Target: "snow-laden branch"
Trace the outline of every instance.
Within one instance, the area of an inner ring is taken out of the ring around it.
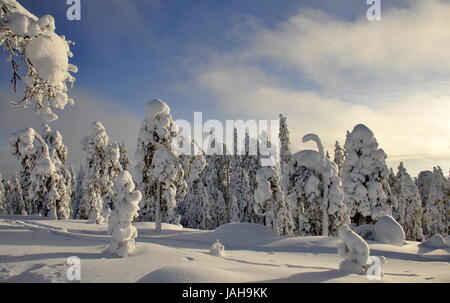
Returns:
[[[17,80],[21,80],[25,86],[23,99],[11,104],[27,106],[36,101],[35,108],[36,113],[41,115],[46,122],[50,122],[59,118],[53,111],[58,110],[63,110],[67,104],[74,104],[73,100],[67,94],[69,88],[71,88],[75,79],[69,72],[77,73],[77,67],[69,63],[69,57],[73,56],[69,46],[74,43],[66,40],[64,36],[60,36],[55,33],[55,21],[53,16],[45,15],[39,18],[31,13],[15,0],[0,0],[0,45],[9,55],[7,61],[11,62],[12,68],[12,74],[11,84],[16,92]],[[26,69],[26,75],[21,75],[22,67]]]

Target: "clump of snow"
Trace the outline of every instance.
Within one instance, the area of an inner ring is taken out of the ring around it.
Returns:
[[[446,240],[448,237],[444,239],[441,234],[435,234],[427,240],[421,243],[420,246],[422,246],[428,248],[440,249],[444,248],[448,246],[448,243],[446,243]]]
[[[218,238],[212,245],[210,248],[210,253],[215,256],[220,257],[226,257],[225,253],[225,249],[223,245],[220,242]]]
[[[374,239],[375,241],[387,244],[396,245],[400,246],[404,243],[405,239],[405,235],[404,231],[402,227],[393,217],[389,216],[383,216],[378,220],[374,226]]]
[[[155,99],[153,100],[148,102],[147,105],[147,119],[150,120],[154,120],[157,115],[164,114],[169,114],[170,112],[170,107],[163,101],[159,99]]]
[[[137,229],[132,224],[133,220],[137,215],[139,208],[138,204],[142,197],[140,191],[135,190],[135,186],[129,171],[123,171],[114,179],[113,200],[113,205],[114,209],[109,217],[108,228],[112,235],[112,240],[109,246],[109,251],[119,257],[125,257],[133,251],[135,247],[135,239],[137,236]]]
[[[340,263],[340,270],[353,273],[360,274],[364,273],[364,267],[367,263],[369,259],[370,249],[367,243],[360,236],[350,229],[349,225],[343,224],[339,229],[339,237],[343,242],[338,245],[337,254],[345,259]]]

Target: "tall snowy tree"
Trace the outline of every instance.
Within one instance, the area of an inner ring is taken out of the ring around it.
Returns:
[[[407,240],[416,241],[423,241],[422,222],[422,211],[423,213],[419,192],[417,187],[401,162],[398,167],[398,171],[393,186],[393,191],[397,198],[398,207],[395,209],[394,216],[398,222],[402,225]]]
[[[354,128],[352,132],[348,133],[344,147],[346,156],[342,169],[342,175],[344,190],[344,198],[346,206],[349,210],[352,221],[357,224],[369,224],[373,223],[381,216],[388,214],[392,214],[392,209],[396,207],[395,200],[391,198],[390,187],[388,181],[389,170],[386,165],[385,161],[387,157],[384,151],[380,149],[372,131],[362,124],[358,124]]]
[[[343,148],[340,145],[338,141],[335,142],[334,157],[334,162],[337,166],[339,172],[339,176],[341,176],[341,172],[345,159],[345,152]]]
[[[24,203],[23,197],[23,193],[21,185],[19,179],[19,177],[16,173],[16,175],[9,191],[8,192],[7,201],[8,209],[8,213],[12,215],[28,215],[25,202]]]
[[[257,172],[256,178],[257,180],[257,186],[254,194],[255,196],[255,212],[261,216],[265,216],[267,226],[273,230],[275,235],[292,235],[293,225],[292,219],[284,200],[284,195],[280,186],[280,176],[278,171],[272,167],[261,167]]]
[[[67,147],[63,144],[62,137],[59,131],[52,131],[48,124],[42,124],[42,136],[49,148],[50,156],[55,167],[55,174],[58,176],[55,187],[56,193],[58,198],[56,202],[57,208],[57,217],[60,219],[66,219],[70,218],[72,209],[71,208],[72,184],[72,178],[69,170],[65,166],[67,159],[67,153],[68,155]]]
[[[82,219],[88,219],[99,224],[104,223],[109,215],[111,206],[107,199],[111,196],[113,184],[113,180],[122,170],[119,161],[119,149],[117,144],[109,144],[109,138],[104,127],[101,122],[97,121],[91,124],[91,134],[82,140],[82,148],[86,155],[86,161],[83,182],[83,194],[78,209],[77,218]]]
[[[317,144],[320,156],[320,171],[322,192],[320,194],[322,199],[321,208],[322,216],[321,221],[322,225],[321,232],[322,236],[328,236],[330,232],[330,226],[332,230],[332,234],[336,235],[339,226],[348,223],[346,219],[346,208],[343,202],[343,193],[341,189],[341,181],[338,175],[338,171],[337,166],[331,163],[330,159],[325,156],[323,146],[318,136],[314,134],[306,134],[302,140],[304,142],[313,141]]]
[[[66,93],[76,79],[69,72],[77,73],[77,67],[67,62],[73,55],[69,48],[72,42],[55,33],[55,19],[49,15],[45,15],[39,18],[31,13],[15,0],[0,0],[0,44],[9,56],[8,60],[12,65],[12,84],[15,92],[18,79],[25,86],[24,97],[17,103],[28,107],[33,101],[37,102],[34,107],[37,113],[42,115],[45,121],[49,122],[58,119],[53,110],[62,110],[68,104],[73,104],[73,100]],[[26,74],[21,74],[24,69],[20,67],[25,67]]]
[[[28,214],[40,214],[49,217],[53,219],[57,219],[57,212],[60,207],[59,202],[60,198],[57,189],[60,182],[60,176],[57,174],[55,166],[49,152],[48,146],[40,135],[31,128],[27,128],[13,134],[10,139],[10,145],[12,153],[22,164],[21,178],[24,182],[20,184],[26,184],[27,188],[24,188],[27,192],[25,203],[26,209]]]
[[[428,238],[436,234],[439,234],[445,237],[449,234],[450,198],[450,189],[448,185],[448,181],[445,177],[440,167],[434,167],[432,172],[429,171],[421,172],[418,177],[417,184],[422,201],[424,210],[422,227],[425,237]]]
[[[143,122],[139,133],[136,154],[137,163],[136,170],[139,176],[138,183],[143,196],[141,203],[141,207],[140,220],[144,221],[155,220],[157,232],[161,230],[161,222],[175,223],[177,218],[175,210],[177,199],[183,197],[186,192],[186,183],[184,180],[184,173],[178,157],[173,151],[172,141],[177,135],[179,131],[172,118],[168,105],[159,99],[155,99],[147,104],[147,117]]]
[[[180,202],[177,207],[178,208],[177,212],[181,215],[181,224],[186,227],[202,229],[210,229],[212,224],[211,213],[211,203],[207,192],[206,187],[201,178],[201,175],[207,164],[202,151],[192,139],[180,135],[176,138],[184,142],[180,144],[189,144],[191,150],[186,154],[179,155],[179,160],[185,173],[184,178],[187,185],[187,192],[184,198]]]
[[[6,190],[4,186],[4,181],[3,177],[0,172],[0,214],[5,214],[7,211],[7,207],[6,202],[7,194]]]
[[[310,150],[303,150],[293,155],[293,169],[291,174],[292,190],[287,194],[291,203],[292,215],[294,223],[294,232],[299,235],[304,236],[325,234],[324,230],[328,230],[328,234],[333,236],[337,235],[339,226],[343,224],[349,223],[349,218],[345,204],[343,202],[343,194],[341,180],[338,175],[337,166],[331,161],[316,151]],[[304,139],[310,139],[309,135]],[[323,199],[326,194],[327,199]]]
[[[128,168],[131,162],[130,161],[126,147],[124,142],[122,142],[119,146],[120,154],[119,161],[123,170],[128,170]]]
[[[72,208],[74,216],[77,217],[83,196],[84,196],[84,189],[83,187],[85,183],[84,182],[85,173],[84,170],[82,163],[79,168],[77,175],[76,173],[76,178],[72,203]]]
[[[231,164],[233,156],[227,155],[226,145],[218,141],[214,128],[209,133],[208,141],[208,146],[205,148],[207,165],[202,175],[202,182],[205,184],[208,196],[211,202],[211,209],[210,213],[211,217],[211,224],[213,228],[230,222],[230,210],[232,193],[230,188],[231,178]]]

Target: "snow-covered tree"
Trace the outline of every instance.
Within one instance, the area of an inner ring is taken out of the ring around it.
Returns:
[[[328,234],[333,235],[337,235],[338,227],[343,224],[349,223],[349,218],[345,204],[343,202],[343,193],[341,179],[339,178],[336,164],[330,160],[325,158],[319,152],[311,150],[303,150],[293,155],[293,164],[290,179],[292,183],[291,189],[287,194],[288,199],[294,224],[294,233],[302,236],[311,235],[320,235],[324,234],[324,230],[328,229]],[[325,194],[327,197],[326,201],[324,198]],[[305,138],[309,139],[310,135]],[[326,229],[325,224],[328,226]]]
[[[187,186],[184,180],[184,173],[177,154],[174,153],[172,143],[173,139],[177,136],[179,131],[172,118],[168,105],[161,100],[157,99],[147,103],[147,117],[142,123],[138,138],[138,144],[136,152],[137,165],[136,168],[139,178],[138,182],[143,196],[141,203],[141,208],[140,219],[144,221],[155,220],[157,232],[161,230],[161,222],[176,223],[176,201],[185,195]]]
[[[265,216],[267,226],[273,230],[275,235],[291,235],[293,228],[293,222],[284,200],[284,195],[280,186],[280,176],[278,171],[272,167],[261,167],[257,172],[256,178],[257,182],[257,186],[254,194],[255,202],[254,206],[256,214],[261,216]]]
[[[49,217],[53,219],[57,219],[57,212],[61,207],[59,203],[60,196],[57,189],[60,182],[60,176],[57,174],[55,166],[49,152],[48,146],[40,135],[31,128],[27,128],[13,134],[9,140],[12,154],[20,161],[22,165],[21,178],[24,182],[20,184],[25,184],[27,193],[25,203],[26,209],[28,214],[40,214]]]
[[[3,177],[0,172],[0,214],[5,214],[7,211],[7,207],[6,202],[7,194],[6,190],[4,186],[4,181]]]
[[[39,18],[28,11],[19,3],[15,0],[0,0],[0,44],[9,56],[8,60],[12,66],[12,82],[14,91],[16,91],[17,80],[21,80],[25,87],[24,96],[17,104],[26,106],[35,101],[36,112],[42,115],[45,121],[49,122],[58,119],[53,110],[62,110],[68,104],[73,104],[73,100],[66,93],[76,79],[69,72],[77,73],[77,67],[69,63],[69,57],[73,56],[69,46],[74,43],[55,33],[55,19],[49,15],[45,15]],[[22,65],[26,68],[26,75],[21,75]]]
[[[67,147],[63,144],[61,135],[59,131],[52,131],[48,124],[42,124],[42,137],[48,146],[51,159],[55,167],[55,173],[57,177],[55,189],[58,197],[56,204],[58,205],[57,210],[57,217],[60,219],[67,219],[71,216],[71,212],[72,180],[70,172],[65,166],[67,159],[67,153],[68,155]]]
[[[25,203],[23,199],[23,193],[21,185],[19,180],[19,176],[17,174],[14,178],[13,183],[10,183],[10,189],[8,190],[7,201],[8,209],[8,213],[12,215],[28,215]]]
[[[72,203],[72,208],[74,216],[77,217],[77,216],[79,212],[79,208],[81,204],[82,198],[84,194],[84,190],[83,187],[85,183],[84,182],[85,173],[84,170],[83,165],[81,164],[76,175],[76,179],[74,187],[74,191]]]
[[[120,172],[118,176],[114,180],[114,185],[112,197],[113,203],[113,209],[108,221],[108,230],[112,236],[112,240],[108,247],[110,252],[119,257],[126,257],[135,249],[135,239],[137,236],[137,229],[132,224],[134,218],[138,215],[139,203],[142,197],[141,193],[136,189],[132,178],[128,171],[125,170]]]
[[[434,167],[432,172],[430,171],[421,172],[418,177],[417,184],[422,201],[424,210],[422,226],[425,237],[429,238],[435,234],[439,234],[443,236],[447,236],[449,231],[450,201],[450,189],[448,184],[448,180],[444,176],[440,167]]]
[[[122,142],[119,146],[120,154],[119,161],[123,170],[128,170],[128,168],[131,162],[128,156],[128,153],[124,142]]]
[[[334,157],[334,162],[337,166],[339,172],[339,176],[341,176],[341,172],[345,159],[345,152],[343,148],[340,145],[338,141],[335,142]]]
[[[122,170],[119,161],[119,148],[117,144],[109,144],[109,138],[101,122],[97,121],[91,124],[91,134],[82,140],[82,148],[86,155],[86,162],[85,166],[82,191],[83,193],[78,209],[77,218],[82,219],[88,219],[99,224],[104,223],[110,212],[110,205],[109,200],[112,194],[113,180]]]
[[[211,207],[210,199],[205,185],[202,180],[201,175],[206,166],[206,160],[201,150],[193,140],[189,138],[180,135],[176,138],[184,142],[180,144],[190,144],[190,151],[187,155],[183,154],[179,156],[179,160],[185,173],[184,178],[187,185],[187,192],[184,198],[179,202],[177,211],[181,216],[181,224],[186,227],[202,229],[208,229],[212,228]]]
[[[398,172],[394,180],[393,187],[393,191],[396,196],[398,205],[394,212],[395,219],[402,225],[407,240],[416,241],[423,241],[422,222],[422,205],[418,189],[417,187],[401,162],[398,168]]]
[[[395,201],[391,195],[388,180],[389,171],[386,165],[385,160],[387,157],[384,151],[380,149],[372,131],[362,124],[358,124],[354,128],[352,132],[348,133],[344,147],[346,157],[342,169],[342,175],[344,190],[344,195],[345,203],[349,211],[352,221],[357,224],[369,224],[374,222],[381,216],[392,213],[392,208],[396,206]]]

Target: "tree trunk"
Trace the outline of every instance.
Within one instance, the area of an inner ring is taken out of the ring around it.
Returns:
[[[161,233],[162,228],[161,217],[161,202],[160,204],[161,194],[160,183],[158,183],[157,188],[157,199],[155,215],[155,229],[157,233]]]

